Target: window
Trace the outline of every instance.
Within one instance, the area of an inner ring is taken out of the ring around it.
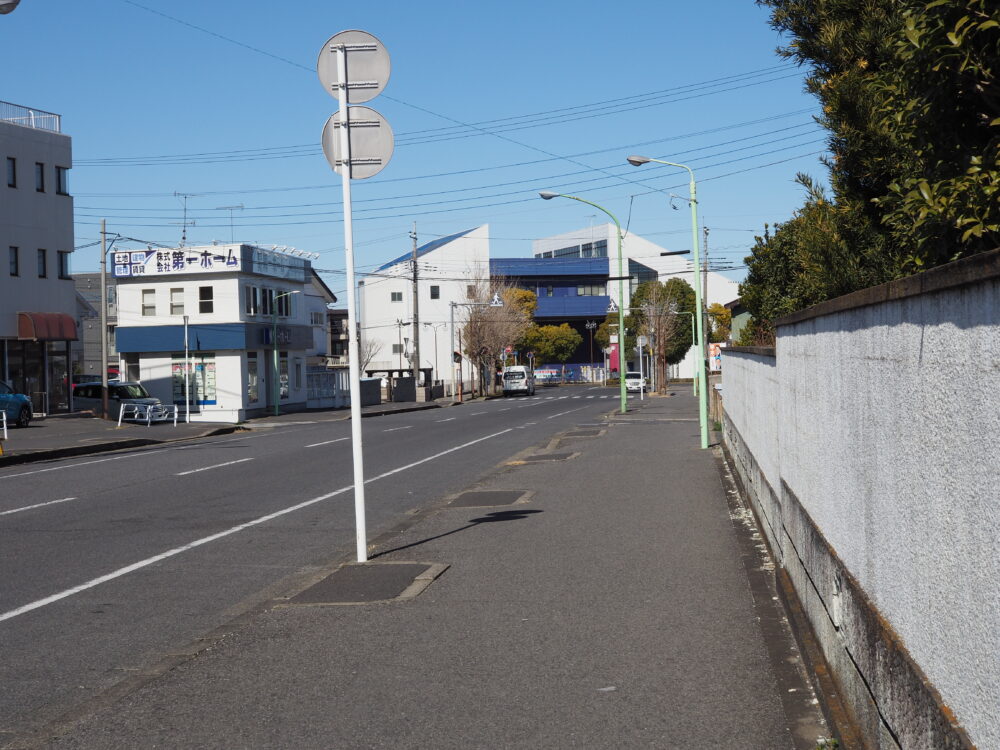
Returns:
[[[248,378],[247,383],[247,396],[248,402],[253,403],[259,401],[259,382],[257,352],[247,352],[247,374]]]
[[[170,315],[184,315],[184,288],[170,288]]]
[[[559,249],[553,251],[553,257],[580,257],[580,247],[576,245]]]
[[[475,299],[476,289],[475,285],[467,285],[467,299]]]
[[[45,278],[47,275],[47,251],[44,249],[37,249],[37,270],[39,278]]]
[[[36,192],[44,192],[45,188],[44,181],[44,163],[35,163],[35,174]]]
[[[275,293],[273,289],[266,288],[262,289],[261,308],[262,315],[272,315],[274,310],[274,295]]]
[[[19,248],[15,246],[9,246],[9,264],[10,276],[19,276]]]
[[[56,192],[60,195],[68,195],[68,168],[58,166],[55,168],[56,172]]]
[[[319,311],[312,311],[310,315],[311,325],[316,326],[320,326],[324,325],[325,320],[325,316],[323,312]]]
[[[291,316],[292,300],[292,294],[287,291],[281,291],[276,294],[277,314],[282,317],[287,317]]]
[[[8,187],[15,188],[17,187],[16,172],[16,159],[13,157],[7,157],[6,161],[7,167],[7,183]]]
[[[260,310],[260,287],[247,286],[244,288],[245,302],[245,313],[249,316],[256,316]]]
[[[397,355],[402,354],[404,349],[403,345],[399,344],[392,344],[392,354]]]
[[[606,287],[602,284],[593,284],[591,285],[581,285],[577,286],[577,296],[602,296],[606,294]]]
[[[440,287],[433,284],[430,288],[430,299],[440,299]]]
[[[68,251],[58,251],[58,275],[60,279],[71,279],[70,266],[70,257],[71,253]]]
[[[289,376],[288,355],[287,351],[279,352],[279,395],[281,401],[289,398]]]
[[[553,295],[554,288],[551,284],[546,287],[546,296],[548,297],[552,297]]]
[[[155,289],[143,289],[141,292],[141,300],[142,298],[141,310],[142,316],[153,316],[156,314],[155,297]]]
[[[402,302],[403,297],[402,292],[391,292],[391,302]]]
[[[199,312],[203,314],[212,313],[214,312],[214,307],[213,286],[204,286],[199,288]]]

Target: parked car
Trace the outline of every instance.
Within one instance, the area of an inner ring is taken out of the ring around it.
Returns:
[[[157,398],[151,397],[142,384],[137,382],[123,382],[116,381],[108,383],[109,416],[118,417],[122,404],[131,404],[150,405],[154,406],[153,419],[163,416],[164,411],[161,401]],[[75,386],[73,394],[74,406],[75,410],[89,410],[99,415],[102,408],[101,383],[85,383]]]
[[[643,376],[640,372],[632,371],[628,371],[625,375],[625,386],[627,392],[640,392],[645,390],[645,384]]]
[[[502,376],[502,381],[503,395],[507,396],[518,393],[522,393],[530,396],[535,394],[535,382],[534,375],[530,368],[523,366],[512,366],[504,369]]]
[[[31,420],[33,411],[29,397],[18,393],[6,382],[0,380],[0,408],[5,412],[8,424],[13,424],[19,427],[28,427]]]

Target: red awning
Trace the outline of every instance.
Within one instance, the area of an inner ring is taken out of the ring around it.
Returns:
[[[50,341],[77,341],[77,329],[75,321],[70,315],[62,313],[24,312],[18,312],[18,340]]]

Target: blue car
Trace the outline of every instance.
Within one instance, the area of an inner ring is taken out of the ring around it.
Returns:
[[[0,410],[5,411],[8,424],[14,424],[20,427],[27,427],[32,417],[32,408],[30,400],[26,395],[16,393],[13,388],[4,382],[0,380]]]

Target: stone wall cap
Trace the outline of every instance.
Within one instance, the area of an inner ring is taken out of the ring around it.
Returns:
[[[1000,277],[1000,247],[933,268],[923,272],[837,297],[775,319],[775,327],[797,324],[810,319],[872,305],[884,303],[994,279]]]

